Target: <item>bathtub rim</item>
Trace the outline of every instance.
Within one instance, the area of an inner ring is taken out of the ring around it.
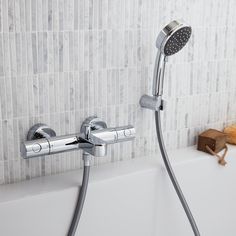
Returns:
[[[11,184],[3,185],[0,186],[0,204],[21,199],[43,194],[47,194],[51,192],[63,191],[66,189],[75,188],[79,188],[82,178],[82,169],[79,169],[54,175],[40,177],[29,180]],[[127,175],[137,174],[138,172],[153,171],[165,171],[165,167],[160,158],[160,154],[143,157],[138,157],[130,160],[126,160],[117,162],[107,163],[97,166],[91,167],[91,175],[89,184],[96,184],[97,182],[111,180],[111,179],[123,177]],[[225,168],[219,165],[218,166],[216,159],[212,156],[203,152],[196,151],[196,146],[192,146],[186,148],[169,151],[169,156],[173,167],[198,161],[210,161],[218,168]],[[229,149],[228,156],[233,156],[232,154],[236,155],[236,146],[229,145]]]

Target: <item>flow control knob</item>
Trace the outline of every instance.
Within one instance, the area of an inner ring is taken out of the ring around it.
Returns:
[[[129,125],[128,126],[124,126],[115,128],[108,128],[100,130],[95,130],[91,132],[91,136],[89,136],[93,139],[97,138],[98,139],[103,140],[106,144],[110,144],[120,142],[129,141],[134,139],[135,135],[135,129],[133,126]]]

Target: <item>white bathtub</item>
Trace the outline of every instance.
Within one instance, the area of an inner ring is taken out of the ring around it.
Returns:
[[[158,161],[159,157],[154,158],[142,158],[134,160],[100,166],[91,168],[91,177],[82,217],[78,229],[77,235],[82,236],[191,236],[192,231],[162,163]],[[81,170],[50,177],[40,178],[25,182],[0,187],[0,236],[65,236],[70,223],[77,196],[78,186],[81,179]],[[172,161],[177,177],[198,225],[202,236],[236,236],[236,147],[230,147],[227,160],[229,164],[225,167],[219,166],[214,158],[206,154],[196,151],[193,147],[169,153]]]

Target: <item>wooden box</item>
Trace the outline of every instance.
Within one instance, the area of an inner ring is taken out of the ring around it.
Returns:
[[[198,136],[198,141],[197,148],[198,150],[212,154],[206,149],[206,145],[207,146],[213,151],[216,153],[220,152],[221,150],[225,148],[226,144],[226,140],[227,136],[226,134],[217,130],[211,129],[209,129],[205,131]]]

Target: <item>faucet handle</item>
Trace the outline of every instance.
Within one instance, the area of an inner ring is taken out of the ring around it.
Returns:
[[[135,128],[131,125],[126,125],[128,126],[124,126],[115,128],[115,129],[117,136],[117,140],[116,138],[115,142],[120,142],[132,140],[135,138]]]
[[[135,129],[133,126],[129,125],[125,126],[112,128],[108,128],[101,130],[97,130],[91,131],[90,138],[92,140],[95,142],[103,142],[107,144],[111,144],[121,142],[130,141],[134,139],[135,137]]]

